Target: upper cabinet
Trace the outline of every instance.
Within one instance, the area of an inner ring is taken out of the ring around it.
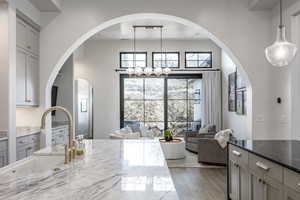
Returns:
[[[17,56],[16,69],[16,88],[17,92],[16,97],[16,102],[17,106],[39,106],[39,32],[21,19],[17,19],[17,51],[16,58]]]
[[[39,32],[35,29],[26,23],[22,20],[21,19],[17,19],[17,46],[24,49],[29,52],[37,56],[39,55]]]

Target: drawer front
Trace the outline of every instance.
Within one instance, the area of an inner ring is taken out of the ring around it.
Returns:
[[[39,143],[40,141],[40,135],[38,134],[33,134],[35,135],[30,135],[28,139],[28,142],[31,143]]]
[[[282,183],[283,181],[283,167],[272,162],[257,156],[252,154],[249,154],[249,164],[251,169],[266,176],[270,177]]]
[[[230,145],[229,148],[229,158],[238,164],[242,165],[247,166],[249,162],[249,153],[246,151],[233,145]]]
[[[17,138],[17,145],[16,143],[17,147],[18,148],[23,148],[27,145],[28,145],[29,142],[28,137],[24,136],[26,137],[21,137]]]
[[[292,171],[285,168],[284,171],[284,184],[289,187],[295,190],[300,193],[300,174]]]
[[[0,151],[7,151],[8,149],[8,141],[7,140],[5,141],[0,141]]]

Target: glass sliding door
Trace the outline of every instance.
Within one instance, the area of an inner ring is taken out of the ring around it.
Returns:
[[[168,127],[179,127],[185,129],[185,130],[196,131],[201,127],[201,91],[202,83],[201,79],[192,78],[184,77],[178,77],[174,78],[170,77],[172,78],[168,78],[167,82],[168,98],[167,96],[168,106],[168,112],[167,116],[168,120]]]
[[[121,120],[121,126],[124,127],[130,125],[143,125],[152,127],[157,125],[160,129],[164,129],[164,78],[123,78],[123,101],[121,101],[121,107],[123,107],[123,120]]]
[[[185,75],[169,76],[165,78],[131,78],[125,75],[121,75],[121,92],[120,90],[121,98],[121,128],[130,125],[140,125],[142,124],[149,127],[157,126],[162,130],[171,127],[177,127],[185,129],[183,130],[197,131],[201,126],[201,115],[202,111],[201,100],[201,92],[202,82],[201,75]]]

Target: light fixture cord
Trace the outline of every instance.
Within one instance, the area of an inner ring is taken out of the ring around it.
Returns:
[[[283,19],[282,6],[282,0],[280,0],[279,4],[280,2],[279,7],[280,5],[280,23],[279,27],[282,28],[283,28],[284,24],[283,26]]]
[[[163,57],[162,59],[163,53],[163,46],[162,33],[162,27],[160,27],[160,42],[161,56],[161,67],[162,69],[162,65]]]
[[[134,49],[133,52],[134,50],[133,54],[134,52],[133,57],[133,62],[134,66],[132,67],[136,67],[136,27],[132,27],[134,28],[134,46],[133,44]]]

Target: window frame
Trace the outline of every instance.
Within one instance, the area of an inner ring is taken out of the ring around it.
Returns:
[[[185,68],[192,69],[208,69],[213,67],[213,55],[212,51],[186,51],[185,54]],[[199,67],[199,61],[198,59],[196,60],[198,65],[197,67],[188,67],[187,64],[187,54],[210,54],[211,59],[211,63],[209,67]]]
[[[145,63],[146,61],[145,66],[146,68],[148,65],[148,52],[146,51],[135,51],[137,52],[129,51],[123,51],[119,52],[119,68],[122,69],[126,69],[129,67],[123,67],[122,64],[123,59],[122,61],[122,55],[125,54],[145,54],[146,57],[144,58],[146,58]]]
[[[169,102],[168,95],[168,79],[203,79],[203,75],[202,73],[196,74],[179,74],[169,75],[168,77],[164,77],[164,95],[163,99],[164,107],[164,121],[163,121],[165,131],[168,127],[169,129],[168,124],[176,121],[169,121],[168,110],[168,100]],[[120,74],[119,79],[121,80],[119,81],[120,87],[120,99],[119,97],[120,103],[120,128],[124,128],[124,116],[125,112],[124,107],[125,109],[124,103],[125,105],[124,86],[124,80],[131,77],[127,74]],[[185,121],[181,121],[188,124],[190,122],[192,122],[188,120],[188,101],[191,100],[195,100],[193,99],[189,99],[187,96],[187,99],[170,99],[171,101],[182,100],[187,101],[187,105],[186,109],[187,113],[187,118]],[[145,118],[145,114],[144,117],[144,122],[146,121]],[[145,101],[145,99],[142,100]]]
[[[176,67],[168,67],[171,69],[176,69],[180,68],[180,52],[178,51],[164,51],[162,52],[152,52],[152,68],[156,68],[154,66],[154,55],[157,54],[177,54],[178,56],[178,66]],[[166,61],[168,61],[167,59]]]

